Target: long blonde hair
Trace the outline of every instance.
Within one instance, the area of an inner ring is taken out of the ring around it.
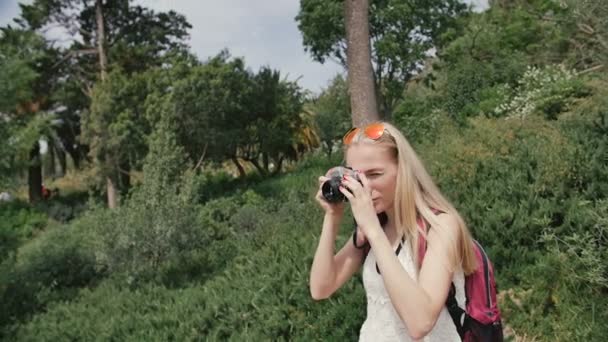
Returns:
[[[345,154],[349,146],[359,143],[369,143],[390,148],[397,164],[396,190],[394,199],[395,227],[398,234],[405,236],[410,245],[415,262],[418,266],[418,246],[420,235],[427,237],[427,232],[419,227],[417,220],[420,216],[434,229],[444,229],[438,221],[434,209],[449,214],[456,218],[460,232],[458,241],[452,241],[456,254],[459,258],[458,263],[466,275],[473,273],[477,265],[473,245],[472,237],[464,221],[456,209],[442,194],[426,170],[422,162],[403,134],[394,126],[385,122],[379,122],[384,125],[385,133],[377,140],[370,139],[365,136],[362,129],[353,137],[351,144],[345,147]],[[449,265],[453,267],[458,265]]]

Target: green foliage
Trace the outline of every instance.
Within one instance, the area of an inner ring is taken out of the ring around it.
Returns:
[[[608,8],[602,0],[567,0],[560,3],[566,9],[560,19],[560,26],[564,27],[568,40],[568,49],[566,49],[567,59],[568,63],[579,70],[592,70],[604,65],[608,62]]]
[[[57,339],[95,340],[100,339],[163,341],[170,340],[192,340],[197,336],[200,328],[187,323],[198,318],[205,307],[199,292],[190,290],[168,290],[163,287],[148,285],[136,290],[130,290],[106,283],[95,290],[82,290],[82,300],[74,304],[57,304],[49,314],[37,316],[30,325],[21,327],[15,338],[21,340],[51,341]]]
[[[0,29],[0,134],[0,184],[6,185],[10,183],[9,179],[34,162],[30,152],[36,147],[41,136],[51,137],[53,115],[35,115],[38,111],[46,109],[50,81],[48,80],[54,72],[48,70],[53,61],[54,53],[51,48],[47,47],[44,39],[38,33],[24,29],[14,29],[9,26]]]
[[[345,78],[341,75],[336,75],[332,80],[327,88],[325,88],[311,106],[311,110],[315,113],[315,120],[319,133],[319,137],[324,149],[329,157],[333,153],[337,142],[341,139],[351,126],[351,120],[350,99],[348,95],[348,87]]]
[[[494,115],[487,102],[498,103],[511,93],[503,85],[514,87],[529,65],[544,65],[558,62],[566,58],[562,50],[563,42],[567,40],[567,35],[556,20],[538,20],[539,13],[554,19],[564,11],[552,1],[534,1],[526,4],[514,1],[508,9],[498,5],[483,13],[471,15],[462,34],[438,53],[439,59],[433,69],[439,72],[436,88],[444,94],[444,107],[452,117],[461,122],[464,118],[482,113],[490,116]]]
[[[204,259],[213,238],[227,238],[226,234],[215,237],[218,233],[200,225],[196,218],[196,207],[193,201],[193,191],[192,176],[189,171],[184,173],[186,165],[182,149],[176,144],[173,125],[163,119],[150,138],[150,150],[144,165],[144,177],[142,185],[135,189],[123,207],[114,211],[103,211],[99,213],[99,223],[94,227],[99,237],[99,251],[97,255],[98,263],[107,267],[110,272],[124,278],[127,283],[132,284],[145,280],[165,281],[163,270],[168,268],[170,272],[184,258],[193,256],[200,259],[198,266],[205,265]]]
[[[527,69],[519,81],[513,97],[509,100],[495,108],[494,113],[497,116],[508,116],[512,117],[523,118],[537,111],[542,113],[548,119],[556,119],[558,114],[567,110],[575,99],[582,96],[586,93],[581,79],[575,76],[574,72],[566,69],[563,65],[556,66],[550,65],[541,69],[532,67]]]
[[[176,79],[171,86],[171,90],[164,98],[160,105],[149,109],[151,113],[158,112],[170,117],[177,122],[177,137],[179,144],[183,146],[190,160],[194,163],[204,162],[219,164],[225,161],[234,162],[243,177],[246,171],[240,161],[250,162],[262,175],[281,171],[283,162],[289,160],[297,160],[305,152],[316,146],[318,142],[309,116],[303,109],[304,93],[297,83],[281,79],[280,73],[267,67],[262,67],[256,75],[252,73],[246,68],[243,58],[231,58],[228,51],[224,51],[202,64],[192,67],[186,76]]]
[[[95,259],[92,248],[94,239],[86,230],[87,223],[86,219],[71,227],[54,227],[42,233],[33,240],[22,246],[13,257],[5,260],[0,266],[0,299],[3,304],[3,309],[0,313],[0,324],[4,328],[11,324],[17,323],[42,310],[51,302],[68,300],[76,296],[80,288],[91,284],[102,275],[96,270]]]
[[[142,144],[144,135],[149,133],[153,125],[147,125],[143,119],[143,112],[140,104],[146,92],[142,84],[142,75],[127,80],[126,75],[143,73],[150,68],[163,66],[164,62],[176,55],[186,56],[185,43],[190,26],[183,16],[174,12],[158,13],[125,0],[108,2],[98,1],[79,3],[67,0],[37,0],[30,4],[21,4],[22,14],[17,20],[22,27],[40,31],[45,27],[57,27],[71,38],[70,46],[60,48],[53,54],[54,60],[40,68],[46,71],[35,86],[38,101],[48,107],[54,107],[60,120],[52,139],[48,136],[49,147],[71,155],[77,168],[88,150],[83,144],[90,144],[92,160],[104,180],[111,179],[117,188],[125,193],[130,184],[128,176],[132,168],[138,167],[146,151]],[[101,85],[103,77],[99,63],[98,47],[104,46],[103,54],[107,59],[107,70],[116,70],[108,84]],[[96,4],[103,14],[104,41],[100,43],[96,17]],[[81,117],[85,119],[81,136]],[[51,86],[43,87],[47,83]]]
[[[252,163],[260,173],[265,174],[271,171],[269,163],[274,163],[274,174],[280,171],[283,160],[297,160],[303,152],[307,152],[318,145],[317,137],[314,133],[311,116],[303,110],[304,98],[304,93],[297,83],[281,79],[280,72],[263,66],[253,78],[251,103],[248,107],[251,122],[246,124],[241,130],[247,135],[243,138],[240,157]],[[260,158],[263,164],[258,163]]]
[[[217,56],[208,60],[204,65],[192,67],[187,75],[175,81],[172,86],[172,91],[168,94],[161,110],[167,115],[171,115],[177,124],[177,138],[180,145],[184,147],[189,158],[195,163],[202,157],[208,160],[217,161],[222,161],[236,154],[237,147],[242,144],[248,138],[244,133],[243,125],[251,120],[251,112],[246,110],[251,92],[251,76],[246,69],[244,62],[241,58],[230,59],[228,52],[224,51]]]
[[[104,19],[105,43],[109,62],[129,72],[141,72],[153,66],[160,66],[164,60],[164,56],[169,52],[183,51],[188,34],[191,25],[186,21],[185,16],[172,11],[158,13],[152,10],[129,2],[125,0],[118,0],[110,2],[101,2],[101,9]],[[63,27],[71,36],[81,36],[72,43],[68,50],[77,50],[85,48],[96,48],[97,40],[97,26],[95,6],[97,2],[89,2],[78,4],[68,0],[37,0],[30,4],[21,4],[22,16],[18,21],[22,24],[33,29],[39,29],[47,25],[54,25]],[[95,78],[98,71],[98,57],[84,54],[76,54],[72,57],[86,73],[85,77],[90,81]],[[74,72],[69,76],[75,76]]]
[[[85,113],[82,120],[82,141],[90,147],[89,155],[96,160],[105,161],[100,164],[102,176],[117,173],[116,166],[119,162],[124,166],[126,161],[141,161],[146,152],[145,136],[151,133],[151,124],[145,120],[144,114],[145,110],[143,105],[148,91],[146,84],[146,74],[139,74],[128,76],[122,72],[116,71],[109,74],[106,81],[98,83],[93,90],[90,111]],[[128,172],[130,166],[127,162],[124,172]]]
[[[284,195],[266,200],[250,191],[232,199],[210,201],[201,212],[210,222],[230,221],[234,229],[238,229],[238,243],[233,247],[239,253],[226,269],[201,285],[178,289],[169,289],[153,285],[143,285],[133,290],[108,282],[94,290],[84,290],[78,302],[56,304],[45,314],[39,315],[28,324],[20,326],[15,336],[17,340],[49,340],[64,336],[79,339],[87,339],[93,336],[121,339],[155,339],[248,340],[281,339],[286,340],[355,339],[365,311],[356,309],[364,306],[364,295],[359,281],[353,280],[331,301],[316,303],[311,299],[307,286],[309,267],[316,242],[321,215],[312,197],[310,184],[316,188],[314,177],[324,166],[315,162],[304,172],[299,172],[289,179],[290,184],[308,183],[305,197],[286,189]],[[248,220],[240,221],[245,212],[257,211],[256,229],[251,232]],[[348,240],[350,232],[349,220],[345,219],[346,224],[340,238],[340,244]]]
[[[39,76],[36,65],[44,55],[44,40],[33,31],[14,29],[10,27],[0,28],[0,112],[6,113],[15,111],[16,107],[24,102],[32,100],[34,93],[34,84]]]
[[[605,197],[608,192],[608,89],[606,80],[601,81],[597,80],[589,84],[593,94],[581,101],[577,107],[573,109],[569,117],[565,117],[562,124],[563,130],[578,147],[574,163],[576,171],[576,177],[570,186],[583,194],[587,198],[591,200],[597,200]]]
[[[5,203],[0,203],[0,263],[8,256],[27,240],[32,238],[35,234],[46,226],[47,222],[46,216],[38,210],[34,209],[23,203],[16,201]]]
[[[533,264],[522,269],[525,275],[520,285],[508,292],[504,310],[511,323],[530,336],[542,336],[544,340],[571,340],[600,341],[608,332],[607,326],[603,323],[608,317],[608,302],[605,295],[608,288],[608,269],[605,261],[608,256],[608,239],[607,204],[605,200],[597,202],[579,201],[572,212],[576,217],[576,229],[567,234],[557,234],[551,230],[547,231],[542,240],[548,247],[547,254]],[[528,318],[540,316],[544,319],[531,320]]]
[[[439,140],[423,143],[421,152],[443,190],[463,214],[474,236],[485,245],[496,266],[499,286],[505,299],[501,301],[505,321],[519,336],[526,335],[549,340],[595,340],[606,334],[599,324],[607,315],[603,298],[606,290],[605,240],[604,203],[608,172],[606,161],[606,138],[599,120],[607,107],[601,105],[602,85],[595,88],[597,98],[586,99],[594,106],[577,107],[581,112],[563,114],[555,121],[548,121],[544,118],[529,116],[523,120],[487,119],[478,118],[471,121],[471,127],[452,131],[443,129]]]
[[[423,84],[413,81],[405,92],[394,113],[394,122],[397,126],[402,128],[404,134],[410,143],[416,144],[425,141],[433,140],[444,123],[446,116],[437,104],[439,100],[434,91]]]
[[[537,257],[538,241],[544,228],[548,225],[557,229],[564,229],[569,223],[564,221],[564,212],[571,204],[572,191],[568,185],[575,179],[577,145],[571,144],[560,129],[539,119],[528,120],[524,123],[508,120],[478,119],[472,122],[472,127],[426,144],[421,148],[426,160],[431,161],[428,165],[443,190],[461,210],[475,237],[487,245],[503,281],[509,284],[518,283],[520,265],[530,263]]]

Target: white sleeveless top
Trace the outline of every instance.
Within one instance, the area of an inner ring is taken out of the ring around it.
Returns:
[[[414,341],[408,333],[407,329],[394,308],[384,285],[382,275],[377,273],[376,266],[376,260],[372,249],[370,250],[363,266],[363,282],[367,299],[367,317],[361,328],[359,342],[406,341]],[[446,342],[452,341],[457,342],[461,341],[447,308],[445,306],[441,312],[434,327],[427,336],[421,340],[425,342],[433,342],[437,341]],[[405,242],[398,256],[400,262],[411,278],[417,281],[414,262],[408,242]],[[456,291],[456,301],[460,307],[465,308],[464,275],[461,269],[455,272],[453,281]]]

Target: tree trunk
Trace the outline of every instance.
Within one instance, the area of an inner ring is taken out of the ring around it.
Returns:
[[[97,44],[99,60],[100,72],[101,81],[105,82],[107,75],[107,58],[105,50],[105,28],[103,15],[102,4],[102,0],[96,0],[96,15],[97,37]]]
[[[101,82],[105,82],[107,75],[107,58],[105,48],[105,30],[102,6],[102,0],[96,0],[95,7],[96,12],[97,44],[100,72],[100,78]],[[112,209],[117,207],[117,193],[116,182],[108,174],[106,177],[107,193],[108,207]],[[103,160],[104,163],[108,163],[108,165],[115,166],[111,156],[107,156]]]
[[[331,159],[331,157],[333,150],[334,143],[330,140],[326,142],[327,146],[326,152],[327,154],[328,159]]]
[[[246,160],[248,161],[255,167],[262,176],[266,176],[267,174],[266,170],[260,164],[257,159],[258,158],[253,158]]]
[[[246,176],[246,173],[244,168],[240,163],[236,157],[232,157],[232,160],[235,165],[237,168],[239,172],[239,175],[241,178]]]
[[[63,149],[59,149],[58,151],[57,149],[57,157],[59,164],[60,169],[59,174],[60,177],[65,176],[65,175],[67,171],[67,166],[66,153]]]
[[[119,177],[118,175],[120,193],[123,195],[126,195],[130,189],[131,184],[130,179],[130,163],[128,162],[124,162],[120,164],[119,173]]]
[[[50,141],[46,144],[48,144],[47,152],[49,155],[49,159],[48,157],[49,162],[48,169],[46,173],[45,177],[50,177],[55,180],[56,174],[56,150],[54,145],[52,141]]]
[[[276,175],[279,174],[282,168],[283,160],[284,162],[284,157],[282,156],[280,157],[279,158],[277,162],[276,160],[276,165],[274,171],[273,170],[272,175]]]
[[[380,120],[377,106],[373,72],[371,60],[371,52],[368,15],[369,0],[345,0],[345,16],[347,43],[347,61],[349,94],[351,99],[352,121],[354,126],[359,126],[365,123]]]
[[[42,169],[40,153],[40,146],[38,142],[36,142],[30,151],[30,156],[28,172],[28,191],[29,199],[30,203],[34,203],[40,201],[42,198]]]
[[[263,167],[264,169],[268,174],[269,170],[269,158],[268,154],[264,152],[263,154],[262,152]]]
[[[86,155],[86,152],[82,152],[82,148],[79,147],[75,148],[70,144],[65,144],[65,149],[70,156],[73,162],[74,168],[78,170],[80,169],[80,164],[83,155]],[[64,172],[67,172],[67,167],[64,167]],[[67,162],[66,165],[67,166]]]
[[[106,188],[107,194],[108,206],[111,210],[117,207],[117,187],[116,189],[115,183],[110,176],[106,176]]]

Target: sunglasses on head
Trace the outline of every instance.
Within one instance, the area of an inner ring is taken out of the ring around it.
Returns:
[[[366,137],[373,140],[377,140],[383,136],[385,129],[384,123],[373,123],[366,126],[360,128],[358,127],[353,127],[344,135],[343,140],[343,145],[350,145],[354,137],[361,131],[363,132]]]

